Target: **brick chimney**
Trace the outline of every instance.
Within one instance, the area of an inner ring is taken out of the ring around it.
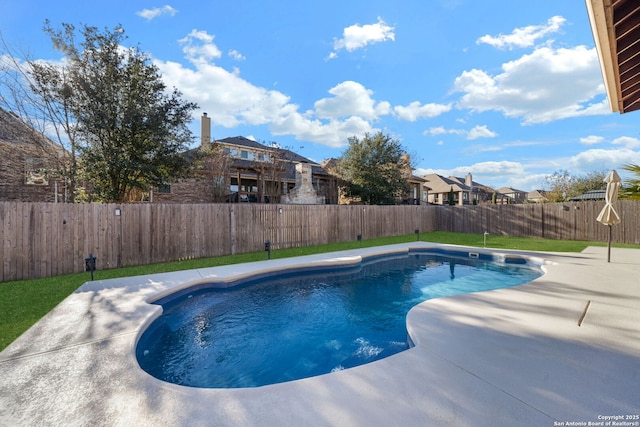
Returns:
[[[206,112],[204,112],[201,118],[201,146],[205,146],[205,144],[209,144],[211,141],[211,121],[210,117],[208,117]]]
[[[473,193],[473,185],[472,174],[470,173],[469,172],[466,176],[465,180],[465,184],[469,189],[469,202],[472,203],[473,203],[474,194]]]

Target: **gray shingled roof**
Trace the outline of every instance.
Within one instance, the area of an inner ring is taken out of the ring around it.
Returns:
[[[272,148],[264,145],[256,141],[246,138],[242,136],[238,136],[234,137],[229,137],[214,141],[215,142],[219,142],[223,143],[260,149],[265,150],[272,149]]]
[[[570,198],[569,201],[576,201],[597,200],[604,200],[605,196],[606,190],[590,190],[583,194]]]

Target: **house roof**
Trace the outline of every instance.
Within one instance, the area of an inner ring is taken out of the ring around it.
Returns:
[[[229,137],[213,141],[222,143],[235,145],[257,149],[269,150],[273,148],[264,145],[256,141],[246,138],[242,136],[237,136],[233,137]]]
[[[586,0],[587,9],[611,110],[615,112],[626,113],[640,109],[640,3],[636,0]]]
[[[409,178],[409,181],[419,183],[424,183],[428,181],[425,178],[417,176],[412,174]]]
[[[318,165],[317,163],[290,150],[278,147],[271,146],[267,146],[256,141],[241,136],[231,137],[213,141],[219,143],[228,144],[267,151],[278,151],[283,158],[292,162],[307,163],[314,165]]]
[[[473,191],[474,193],[483,192],[490,193],[495,192],[492,188],[472,180],[473,189],[466,185],[466,178],[454,177],[455,176],[446,177],[436,174],[429,174],[422,177],[427,180],[429,186],[433,193],[448,193],[452,187],[454,191]]]
[[[605,198],[606,190],[590,190],[581,195],[575,196],[569,199],[569,201],[576,201],[597,200],[604,200]]]
[[[526,198],[533,201],[538,200],[548,200],[546,196],[546,191],[544,190],[534,190],[530,192],[529,192]]]
[[[31,127],[15,114],[0,108],[0,143],[5,143],[14,145],[33,146],[37,146],[51,150],[57,151],[61,148],[48,138]]]
[[[434,193],[442,193],[449,192],[452,187],[456,191],[470,190],[464,185],[459,182],[443,176],[436,174],[429,174],[422,177],[427,181],[428,185]]]
[[[497,192],[503,194],[507,194],[526,193],[525,191],[516,189],[509,187],[503,187],[499,189],[498,188]]]

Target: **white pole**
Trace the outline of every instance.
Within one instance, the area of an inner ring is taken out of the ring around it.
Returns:
[[[608,255],[607,262],[610,263],[611,247],[611,239],[612,227],[609,223],[608,228],[609,228],[608,233]]]

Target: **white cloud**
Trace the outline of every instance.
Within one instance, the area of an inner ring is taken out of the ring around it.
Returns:
[[[150,21],[155,18],[162,15],[167,15],[174,16],[178,11],[174,8],[169,5],[165,5],[159,8],[147,9],[143,9],[135,13],[139,16]]]
[[[570,170],[576,174],[580,174],[595,170],[608,170],[620,168],[623,165],[631,162],[635,163],[640,162],[640,151],[635,151],[629,148],[623,148],[619,149],[591,149],[580,153],[565,160],[564,164],[568,166],[564,168]]]
[[[525,191],[535,187],[541,179],[541,175],[529,174],[522,163],[510,161],[489,161],[476,163],[468,166],[462,166],[451,169],[416,169],[415,174],[419,176],[425,175],[431,173],[436,173],[446,177],[450,176],[465,177],[467,173],[471,173],[474,181],[497,189],[498,187],[508,186]],[[527,176],[527,180],[522,178]]]
[[[379,131],[369,123],[381,115],[390,114],[391,108],[388,102],[377,102],[371,97],[373,92],[356,82],[349,81],[341,83],[329,90],[333,97],[322,99],[316,102],[317,111],[300,112],[298,105],[291,103],[290,97],[281,92],[256,86],[242,78],[237,67],[230,71],[216,65],[215,60],[221,57],[221,52],[214,42],[214,36],[195,29],[180,41],[185,55],[193,67],[169,61],[154,60],[160,70],[167,86],[179,88],[186,98],[197,103],[203,111],[207,111],[215,126],[231,128],[241,125],[267,125],[272,135],[292,135],[299,140],[312,142],[336,148],[346,146],[350,137]]]
[[[422,175],[430,173],[436,173],[443,176],[464,176],[468,173],[471,173],[475,181],[481,182],[476,176],[490,176],[499,175],[503,176],[508,175],[516,176],[525,173],[525,170],[523,166],[520,162],[504,161],[497,162],[493,161],[488,161],[486,162],[481,162],[468,166],[461,166],[451,169],[415,169]]]
[[[589,135],[589,136],[581,138],[580,139],[580,143],[584,145],[593,145],[598,144],[604,141],[604,138],[599,136]]]
[[[451,131],[444,128],[445,127],[439,126],[441,127],[435,127],[425,131],[424,132],[425,135],[440,135],[449,133],[453,133]]]
[[[365,132],[374,133],[380,129],[373,128],[370,123],[360,117],[353,116],[341,121],[339,120],[331,120],[327,123],[292,110],[290,114],[283,115],[271,125],[270,130],[275,135],[294,135],[298,140],[314,142],[331,147],[338,148],[346,146],[348,142],[348,138],[355,135],[363,135]]]
[[[485,124],[481,126],[476,126],[469,131],[467,135],[467,140],[472,140],[480,138],[492,138],[498,136],[496,132],[489,130]]]
[[[623,136],[615,139],[611,143],[617,145],[621,145],[624,147],[628,149],[636,149],[640,148],[640,139],[632,137]]]
[[[584,46],[578,46],[570,49],[545,47],[535,49],[532,53],[502,65],[502,74],[493,76],[484,71],[476,69],[465,71],[455,79],[453,91],[463,93],[456,107],[480,112],[493,110],[502,112],[506,117],[519,118],[525,124],[545,123],[571,117],[610,113],[604,92],[598,59],[595,48],[589,49]]]
[[[340,50],[344,49],[349,52],[366,47],[371,44],[378,43],[390,40],[395,41],[394,27],[389,26],[378,16],[378,23],[362,25],[357,24],[347,27],[343,30],[343,37],[340,39],[334,39],[334,50],[329,55],[327,59],[331,59],[335,58]]]
[[[421,105],[419,101],[415,101],[406,106],[394,106],[394,112],[398,118],[412,122],[422,118],[433,118],[451,110],[451,104],[445,105],[432,103]]]
[[[547,21],[546,24],[529,26],[514,29],[512,33],[505,35],[501,34],[497,36],[485,35],[477,39],[476,43],[480,44],[484,43],[501,49],[506,48],[512,49],[514,47],[529,47],[534,45],[536,41],[552,33],[559,31],[561,27],[567,20],[560,16],[554,16]]]
[[[228,55],[235,60],[240,61],[242,61],[246,59],[246,57],[236,50],[232,49],[233,50],[229,50]]]
[[[489,130],[486,125],[478,125],[470,130],[456,129],[446,129],[443,127],[435,127],[427,130],[422,134],[429,135],[434,135],[451,134],[464,136],[468,140],[474,140],[480,138],[492,138],[498,136],[496,132]]]
[[[358,116],[365,119],[374,120],[383,115],[389,114],[391,110],[389,103],[385,101],[377,102],[371,98],[373,91],[367,89],[359,83],[352,81],[345,81],[328,90],[335,97],[331,98],[323,98],[314,103],[316,117],[326,119],[336,119],[342,117]]]
[[[498,162],[494,161],[488,161],[475,164],[470,167],[460,167],[453,170],[455,170],[471,172],[474,176],[483,176],[487,175],[492,176],[498,175],[502,176],[511,175],[517,176],[526,172],[523,166],[520,162],[506,161],[502,161]]]
[[[437,127],[434,127],[424,131],[423,134],[426,135],[431,135],[433,136],[447,134],[463,135],[467,132],[465,130],[457,129],[447,129],[441,126]]]
[[[589,149],[568,157],[542,157],[531,161],[526,165],[528,170],[545,171],[547,176],[558,170],[569,170],[573,176],[578,176],[583,175],[595,171],[606,171],[617,168],[619,173],[621,173],[620,168],[627,163],[636,163],[640,162],[640,151],[631,149],[626,147],[611,149]],[[544,187],[546,183],[542,181],[537,186]]]
[[[200,61],[207,62],[221,57],[222,53],[214,43],[215,36],[209,34],[205,31],[201,31],[193,29],[187,36],[179,40],[179,43],[183,45],[183,51],[189,61],[193,62]]]

